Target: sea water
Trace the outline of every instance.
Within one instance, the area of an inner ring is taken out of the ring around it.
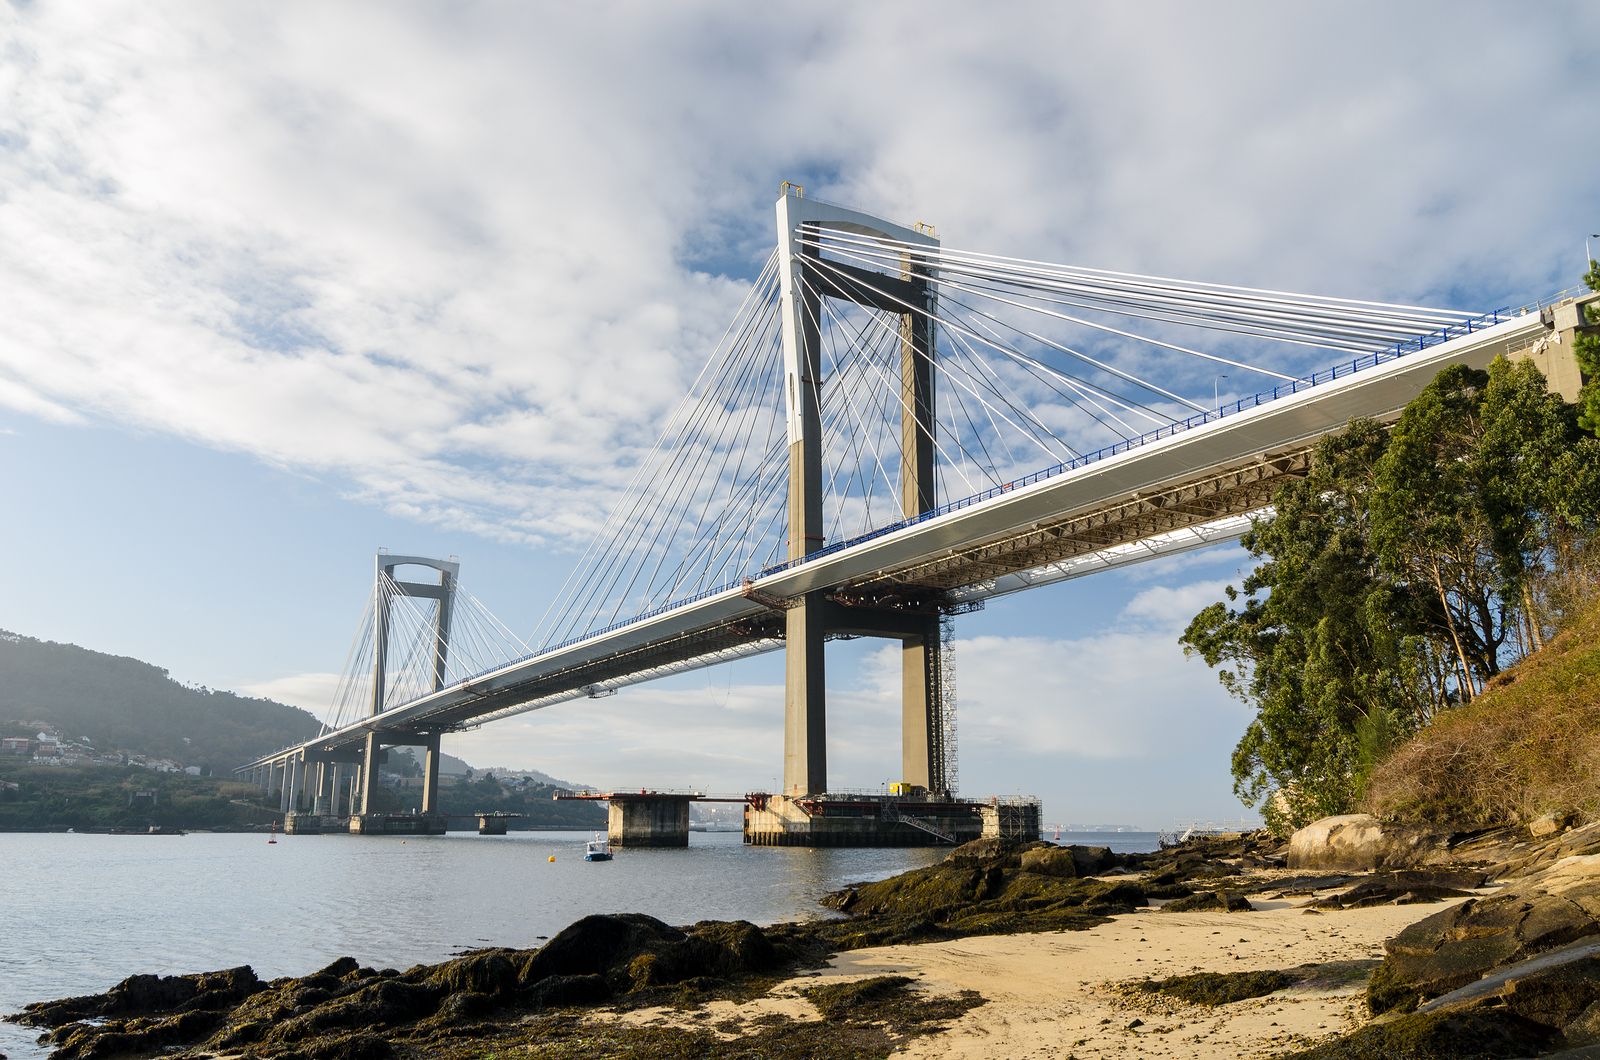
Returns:
[[[656,850],[617,849],[613,862],[584,862],[585,832],[515,832],[500,838],[458,833],[440,837],[278,836],[275,844],[262,834],[133,835],[0,834],[0,1014],[12,1013],[28,1002],[101,991],[134,973],[180,974],[250,964],[263,979],[308,973],[345,954],[369,966],[403,968],[483,946],[533,947],[585,914],[639,911],[680,926],[704,919],[742,919],[762,924],[825,915],[818,898],[848,883],[878,879],[939,860],[943,849],[746,847],[738,833],[691,833],[688,849]],[[1154,849],[1154,833],[1065,834],[1062,839],[1132,852]],[[0,1052],[15,1060],[44,1056],[33,1030],[0,1022]]]

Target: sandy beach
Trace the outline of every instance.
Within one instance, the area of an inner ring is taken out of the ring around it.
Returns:
[[[825,970],[789,979],[764,997],[746,1003],[712,1002],[695,1014],[655,1007],[625,1014],[624,1019],[647,1024],[712,1027],[729,1037],[767,1017],[818,1018],[798,991],[823,983],[885,975],[908,975],[931,995],[976,990],[986,1001],[940,1033],[912,1040],[901,1055],[932,1058],[1172,1058],[1267,1057],[1349,1031],[1365,1021],[1364,977],[1294,988],[1266,997],[1209,1008],[1121,987],[1127,981],[1203,972],[1237,972],[1381,958],[1384,942],[1406,926],[1448,906],[1451,902],[1312,912],[1303,908],[1310,896],[1253,901],[1256,912],[1162,912],[1151,906],[1088,930],[974,937],[942,942],[863,949],[836,955]]]

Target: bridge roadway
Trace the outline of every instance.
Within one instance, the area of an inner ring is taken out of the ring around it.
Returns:
[[[741,584],[722,587],[505,665],[258,760],[240,771],[276,764],[296,755],[346,754],[375,730],[389,743],[411,734],[427,737],[677,672],[783,647],[783,602],[814,590],[830,590],[845,616],[852,601],[918,600],[960,605],[1238,536],[1284,478],[1303,475],[1316,440],[1359,416],[1392,417],[1449,363],[1484,367],[1498,354],[1524,350],[1552,333],[1535,312],[1503,320],[1493,318],[1457,337],[1433,336],[1437,344],[1402,354],[1368,355],[1178,425],[1035,474],[886,529],[828,547],[793,564],[770,568]],[[849,633],[847,619],[831,626]]]

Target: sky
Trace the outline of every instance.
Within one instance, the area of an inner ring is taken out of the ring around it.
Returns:
[[[949,245],[1048,261],[1467,310],[1520,304],[1576,283],[1586,235],[1600,230],[1600,162],[1592,133],[1600,10],[1582,3],[1313,5],[822,3],[800,9],[744,4],[76,4],[0,1],[0,628],[152,661],[186,682],[273,696],[323,714],[370,589],[375,549],[461,558],[463,583],[513,630],[529,633],[733,314],[773,243],[772,204],[782,180],[892,219],[933,221]],[[1227,760],[1250,715],[1177,645],[1184,623],[1250,563],[1232,544],[999,600],[957,622],[960,777],[967,794],[1039,794],[1048,821],[1168,824],[1239,818]],[[478,765],[524,766],[603,786],[690,785],[731,792],[774,785],[782,764],[781,657],[764,657],[556,707],[446,738],[446,749]],[[830,647],[830,774],[837,787],[875,788],[896,777],[898,742],[893,649],[859,640]]]

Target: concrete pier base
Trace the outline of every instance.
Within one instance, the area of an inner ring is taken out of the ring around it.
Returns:
[[[608,835],[610,845],[618,847],[684,847],[688,846],[689,804],[696,796],[652,793],[635,794],[613,794],[609,796]]]
[[[368,835],[445,835],[447,828],[447,818],[441,814],[365,814],[350,816],[348,829],[351,834]]]
[[[313,813],[290,813],[285,816],[283,830],[286,835],[309,835],[320,834],[329,829],[325,815]]]
[[[752,797],[745,810],[744,841],[748,845],[821,847],[828,846],[882,847],[901,846],[951,846],[981,837],[984,827],[983,804],[918,798],[870,797],[792,797],[771,795]]]
[[[1041,837],[1041,805],[1037,800],[1027,799],[997,800],[980,808],[983,824],[982,836],[1007,838],[1025,842],[1038,841]]]
[[[511,821],[520,818],[519,814],[495,812],[476,814],[478,825],[478,834],[489,836],[503,836],[507,834],[508,826]]]

